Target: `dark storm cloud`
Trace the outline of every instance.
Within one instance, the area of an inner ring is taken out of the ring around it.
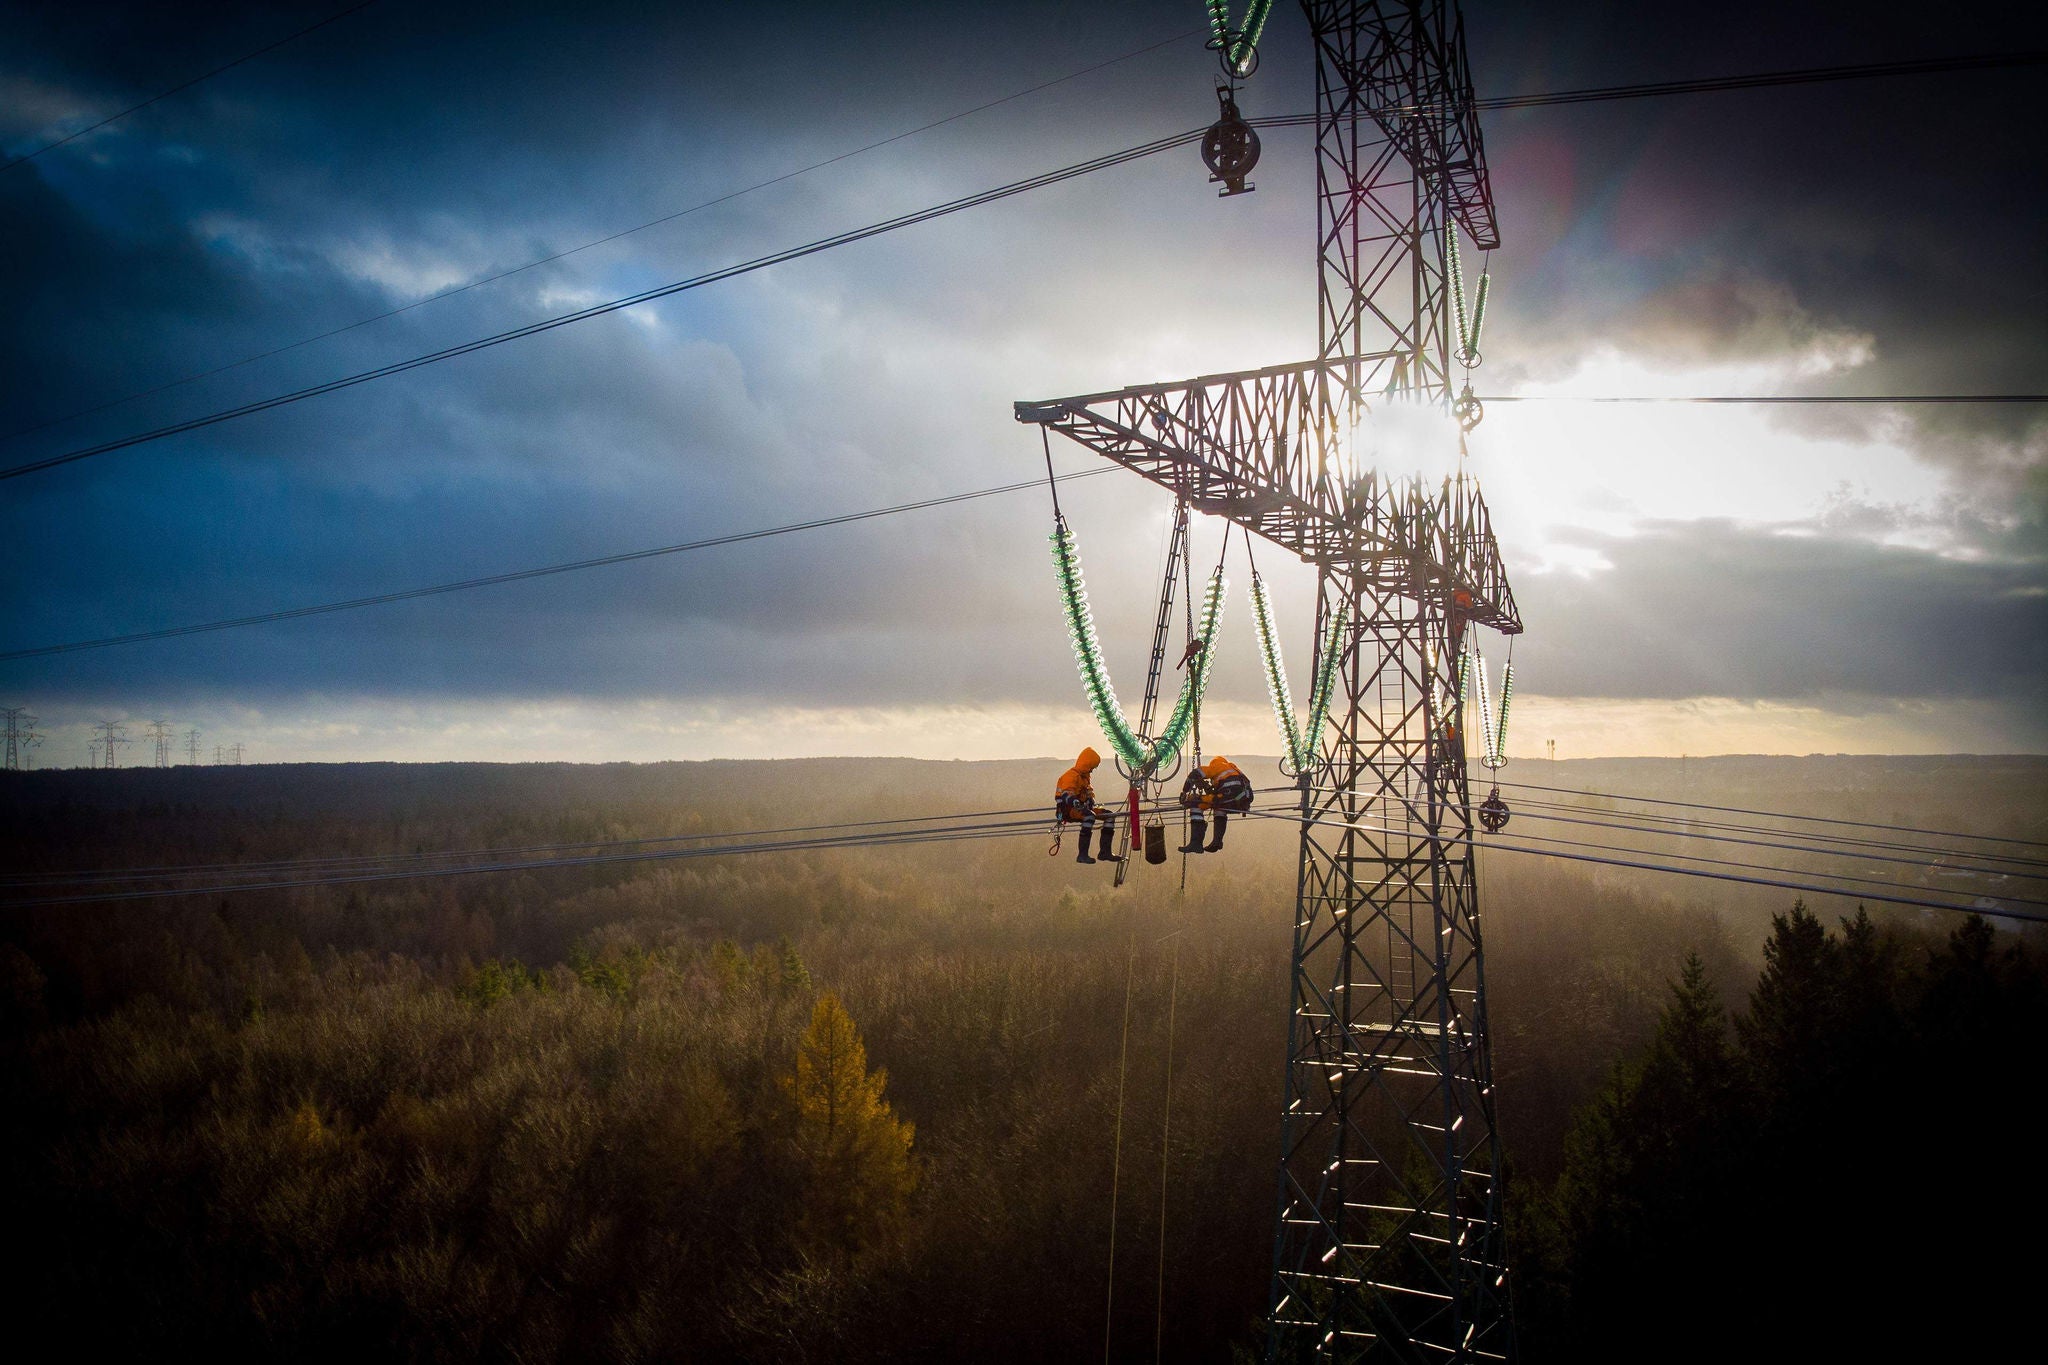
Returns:
[[[14,586],[0,641],[21,646],[264,610],[745,529],[1030,476],[1036,446],[1008,420],[1008,400],[1154,379],[1152,353],[1169,350],[1194,372],[1292,359],[1313,288],[1307,159],[1276,133],[1255,195],[1220,213],[1188,156],[1147,164],[346,393],[6,485],[0,496],[0,570]],[[0,433],[359,319],[1199,25],[1192,3],[1090,9],[797,7],[377,7],[1,177]],[[1997,77],[1934,79],[1944,102],[1897,113],[1901,84],[1509,115],[1488,124],[1505,231],[1490,383],[1559,368],[1603,343],[1670,360],[1782,355],[1839,332],[1870,336],[1878,361],[1854,386],[2038,388],[2039,323],[2014,301],[2042,283],[2010,94]],[[47,695],[376,693],[745,696],[804,703],[1068,701],[1074,684],[1051,613],[1042,499],[1020,498],[411,606],[0,668],[0,684]],[[1672,528],[1600,546],[1618,573],[1527,583],[1532,686],[1552,694],[1805,696],[1823,690],[2010,696],[2041,622],[2027,572],[1872,546],[1889,529],[1837,522],[1811,541],[1732,527]],[[428,350],[1202,122],[1210,64],[1192,43],[767,192],[234,372],[0,446],[7,464]],[[1478,79],[1494,93],[1917,54],[1921,38],[1848,6],[1793,17],[1763,5],[1702,31],[1691,12],[1472,5]],[[269,9],[32,8],[1,69],[0,149],[24,151],[72,109],[106,111],[310,21]],[[1108,640],[1139,639],[1149,616],[1160,507],[1107,479],[1072,497]],[[1981,424],[1918,430],[1926,454],[2026,486],[2041,462]],[[1305,45],[1290,17],[1254,87],[1258,113],[1307,108]],[[1904,661],[1869,644],[1925,628],[1943,645]],[[1951,539],[2017,554],[1981,516]],[[1246,649],[1218,684],[1259,695]],[[1720,591],[1684,569],[1691,552],[1717,563]],[[1796,635],[1786,602],[1825,603]]]
[[[1770,528],[1703,521],[1652,524],[1636,535],[1582,537],[1612,568],[1587,575],[1564,570],[1521,576],[1516,592],[1531,633],[1519,654],[1526,660],[1525,685],[1542,694],[1624,698],[1674,698],[1703,695],[1772,700],[1811,700],[1840,695],[1993,699],[2040,704],[2048,672],[2048,564],[1978,561],[1844,537],[1815,526]]]
[[[1488,126],[1506,238],[1494,353],[1509,362],[1490,379],[1510,387],[1518,373],[1561,375],[1591,348],[1608,345],[1653,362],[1691,363],[1795,356],[1825,335],[1868,338],[1870,358],[1850,372],[1812,377],[1806,392],[2039,392],[2048,373],[2048,339],[2035,302],[2048,295],[2048,255],[2037,249],[2048,190],[2033,113],[2040,70],[2023,68],[1503,114]],[[1972,53],[2037,51],[2048,45],[2048,21],[2036,6],[1962,5],[1940,30],[1928,29],[1925,10],[1826,4],[1718,6],[1710,15],[1683,7],[1544,6],[1518,49],[1481,45],[1479,79],[1523,90],[1595,84],[1627,70],[1642,80]],[[2036,518],[2043,508],[2044,414],[2035,408],[1946,407],[1904,410],[1914,450],[1958,473],[1990,504],[2024,502]],[[1868,410],[1800,409],[1773,419],[1817,434],[1869,436],[1887,428],[1892,415]],[[1494,7],[1470,7],[1474,32]]]

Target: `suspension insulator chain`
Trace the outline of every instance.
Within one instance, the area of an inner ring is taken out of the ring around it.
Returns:
[[[1274,714],[1286,748],[1286,775],[1295,776],[1314,767],[1317,757],[1318,740],[1325,725],[1332,694],[1342,632],[1347,621],[1349,603],[1340,604],[1322,648],[1310,696],[1307,723],[1297,728],[1287,677],[1272,618],[1270,602],[1261,578],[1254,574],[1252,590],[1255,625]]]
[[[1062,605],[1081,678],[1099,728],[1129,772],[1146,777],[1172,761],[1184,742],[1210,675],[1214,640],[1219,624],[1227,583],[1219,569],[1206,588],[1200,623],[1201,649],[1191,663],[1165,730],[1149,744],[1132,730],[1116,696],[1094,624],[1073,535],[1063,520],[1058,520],[1051,538]]]

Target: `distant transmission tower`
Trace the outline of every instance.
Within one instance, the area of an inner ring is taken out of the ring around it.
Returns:
[[[195,727],[186,732],[186,745],[189,765],[197,766],[200,761],[198,740],[201,732]]]
[[[153,742],[154,758],[154,767],[165,768],[171,766],[170,760],[172,736],[168,723],[160,719],[149,722],[149,734]]]
[[[1016,418],[1060,434],[1170,490],[1179,502],[1267,538],[1318,569],[1317,640],[1342,616],[1330,723],[1300,784],[1302,828],[1267,1360],[1470,1361],[1508,1359],[1515,1353],[1502,1229],[1501,1177],[1465,749],[1458,729],[1463,642],[1474,625],[1514,635],[1523,629],[1478,483],[1462,472],[1437,484],[1375,468],[1342,438],[1368,409],[1424,408],[1475,426],[1481,413],[1453,367],[1476,364],[1476,338],[1466,334],[1456,236],[1490,252],[1499,240],[1460,19],[1454,0],[1304,0],[1316,58],[1315,187],[1319,281],[1317,357],[1303,363],[1016,405]],[[1236,106],[1228,95],[1212,140],[1228,152]],[[1229,90],[1244,71],[1222,34]]]
[[[244,747],[242,743],[238,742],[232,746],[232,762],[236,765],[240,765],[243,760]]]
[[[214,747],[214,763],[217,767],[225,762],[223,745],[217,744]]]
[[[126,745],[134,742],[125,735],[125,723],[107,721],[94,724],[93,728],[102,735],[101,746],[106,768],[113,769],[118,767],[118,755],[117,746]]]
[[[0,716],[5,718],[5,752],[4,771],[21,771],[30,749],[41,739],[35,729],[37,718],[28,712],[25,707],[0,707]]]
[[[94,739],[89,742],[89,767],[96,770],[100,765],[99,757],[102,746],[98,739]]]
[[[1556,739],[1547,739],[1546,742],[1547,761],[1553,763],[1556,761]]]

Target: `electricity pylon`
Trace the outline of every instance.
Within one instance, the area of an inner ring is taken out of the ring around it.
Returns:
[[[101,734],[100,749],[106,767],[110,769],[118,767],[117,746],[126,745],[134,742],[126,736],[124,723],[108,721],[94,724],[93,729]]]
[[[1017,420],[1054,430],[1172,491],[1178,500],[1266,537],[1318,567],[1317,640],[1348,605],[1331,720],[1318,742],[1321,763],[1300,778],[1302,824],[1268,1359],[1470,1360],[1511,1358],[1514,1347],[1501,1224],[1500,1167],[1472,846],[1473,814],[1457,722],[1459,645],[1470,624],[1519,634],[1521,623],[1477,482],[1461,473],[1438,484],[1353,465],[1340,438],[1372,405],[1400,400],[1453,410],[1450,230],[1488,251],[1499,241],[1456,0],[1304,2],[1316,52],[1316,185],[1319,268],[1318,355],[1307,363],[1016,405]]]
[[[161,720],[154,720],[149,723],[149,734],[153,741],[155,767],[164,768],[171,765],[170,760],[172,736],[168,723]]]
[[[201,732],[196,728],[190,728],[186,733],[186,748],[189,765],[197,766],[200,762],[198,741]]]
[[[0,718],[4,718],[5,749],[4,754],[4,771],[20,771],[29,750],[41,739],[35,729],[37,718],[29,713],[25,707],[0,707]]]

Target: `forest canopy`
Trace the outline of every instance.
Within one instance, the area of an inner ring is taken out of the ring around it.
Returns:
[[[8,877],[0,907],[0,1054],[9,1100],[0,1130],[27,1332],[109,1354],[177,1342],[231,1356],[872,1361],[1094,1357],[1108,1340],[1120,1357],[1215,1361],[1258,1350],[1268,1279],[1293,870],[1289,827],[1252,821],[1224,855],[1131,877],[1045,858],[1042,838],[593,867],[35,909],[25,879],[54,871],[553,844],[863,818],[876,812],[1039,806],[1059,765],[812,762],[586,768],[388,765],[0,775]],[[2042,1213],[2038,1182],[1986,1172],[1983,1195],[1960,1195],[1991,1151],[2026,1147],[2024,1092],[2046,1019],[2039,944],[1982,920],[1794,903],[1483,855],[1490,990],[1521,1337],[1526,1360],[1729,1358],[1921,1338],[1971,1348],[2003,1342]],[[1966,759],[1859,776],[1847,760],[1756,760],[1712,790],[1755,804],[2038,832],[2043,764],[1988,759],[1971,809]],[[1613,773],[1561,774],[1595,790]]]

